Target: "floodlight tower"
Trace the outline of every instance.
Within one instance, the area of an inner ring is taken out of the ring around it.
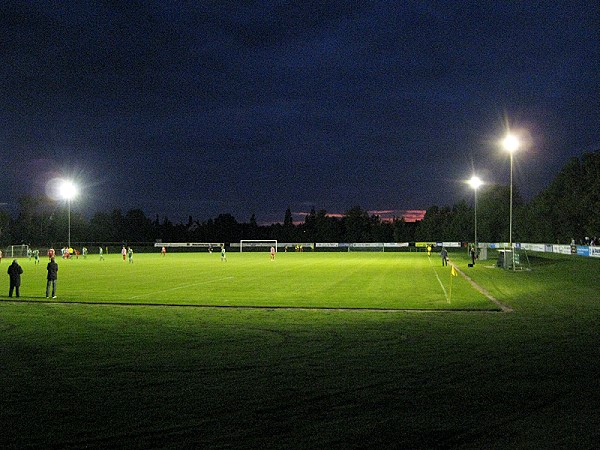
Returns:
[[[477,195],[477,191],[479,187],[483,184],[482,180],[474,174],[468,182],[471,187],[474,191],[474,238],[475,252],[477,252]]]
[[[63,180],[60,186],[60,193],[61,197],[67,201],[68,207],[68,248],[71,249],[71,222],[70,218],[71,212],[71,201],[77,194],[77,189],[73,182],[69,180]]]
[[[517,137],[509,133],[503,140],[503,146],[505,150],[509,152],[510,156],[510,198],[509,221],[509,246],[512,252],[512,227],[513,205],[513,156],[514,152],[518,150],[520,146],[520,143]]]

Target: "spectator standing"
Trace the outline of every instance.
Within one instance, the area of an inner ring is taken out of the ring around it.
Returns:
[[[443,247],[440,253],[440,255],[442,259],[442,266],[447,266],[448,264],[448,254],[447,250]]]
[[[48,298],[50,294],[50,288],[52,285],[52,298],[56,298],[56,285],[57,281],[58,265],[55,261],[55,259],[53,256],[47,266],[47,279],[46,294],[46,298]]]
[[[12,263],[8,268],[7,272],[10,278],[9,297],[12,297],[14,291],[16,291],[16,298],[20,297],[20,293],[21,275],[23,271],[22,267],[18,263],[15,258]]]

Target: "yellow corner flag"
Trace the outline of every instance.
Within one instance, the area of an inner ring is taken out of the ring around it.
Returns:
[[[447,297],[448,303],[451,303],[452,293],[453,276],[454,277],[455,277],[459,274],[458,273],[454,265],[451,265],[451,273],[450,286],[450,290],[448,298]]]

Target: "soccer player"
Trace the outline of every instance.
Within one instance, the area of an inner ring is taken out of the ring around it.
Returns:
[[[33,251],[34,260],[34,264],[38,264],[40,263],[39,254],[39,250],[37,249]]]
[[[123,260],[124,261],[126,261],[127,251],[126,247],[123,244],[121,252]]]
[[[129,246],[127,253],[129,261],[129,263],[133,263],[133,249],[130,247]]]
[[[223,245],[221,248],[221,261],[227,261],[226,252],[225,248]]]
[[[167,251],[165,246],[162,246],[161,253],[161,254],[163,257],[167,255],[166,254]]]
[[[103,251],[103,249],[100,245],[99,248],[99,252],[100,260],[104,260]]]
[[[271,261],[274,261],[275,257],[275,252],[276,254],[275,247],[273,246],[271,246],[270,251],[270,257]]]
[[[1,250],[0,251],[0,262],[1,264],[3,254]]]
[[[427,253],[428,257],[431,256],[431,252],[432,248],[431,245],[428,245],[427,248]]]
[[[86,259],[88,251],[87,247],[84,246],[82,249],[82,254],[84,259]]]

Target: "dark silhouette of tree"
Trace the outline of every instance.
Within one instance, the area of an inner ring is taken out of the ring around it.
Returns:
[[[467,205],[466,201],[463,200],[452,207],[451,218],[449,225],[448,236],[452,241],[474,241],[474,210]]]
[[[232,215],[228,213],[224,214],[221,214],[215,219],[214,224],[220,242],[230,243],[239,241],[240,237],[240,228],[238,223]]]
[[[314,221],[314,242],[339,242],[342,231],[342,227],[340,222],[337,218],[328,216],[325,209],[321,209],[315,214]]]
[[[11,234],[11,218],[9,213],[3,210],[0,210],[0,246],[10,245],[9,243],[14,241]]]
[[[419,223],[415,222],[406,222],[403,216],[399,219],[395,219],[393,223],[393,242],[415,242],[415,234]]]
[[[374,242],[393,242],[394,234],[394,224],[390,221],[382,221],[380,216],[376,215],[371,215],[370,219],[371,241]]]
[[[510,228],[510,186],[491,185],[481,188],[478,197],[478,240],[482,242],[509,242]],[[524,224],[519,222],[520,212],[523,202],[517,187],[513,185],[513,242],[519,242],[523,231]]]
[[[248,239],[261,239],[261,237],[259,237],[259,226],[258,226],[255,214],[253,213],[250,218],[249,221],[247,229],[247,233],[244,233],[244,237]]]
[[[315,242],[316,232],[316,211],[314,205],[310,211],[308,215],[305,217],[305,221],[301,229],[300,240],[302,242]]]
[[[124,235],[127,241],[132,242],[151,242],[155,240],[155,231],[151,220],[145,216],[144,212],[140,209],[134,209],[129,211],[128,211],[124,219]]]
[[[283,226],[276,226],[279,224],[276,224],[272,227],[271,234],[270,233],[271,238],[280,240],[284,242],[292,242],[296,240],[296,232],[290,207],[288,207],[285,212]]]
[[[371,229],[371,220],[367,212],[358,206],[354,206],[345,213],[343,221],[345,231],[344,242],[371,242],[372,238]]]
[[[450,208],[448,207],[439,208],[438,206],[434,205],[427,210],[425,215],[416,234],[416,239],[420,241],[427,241],[445,239],[449,222],[448,218],[450,213]]]
[[[523,226],[521,228],[527,240],[538,242],[553,242],[568,243],[573,239],[580,243],[586,237],[592,238],[600,235],[600,152],[584,154],[581,159],[572,158],[552,181],[548,187],[534,198],[520,214]]]

